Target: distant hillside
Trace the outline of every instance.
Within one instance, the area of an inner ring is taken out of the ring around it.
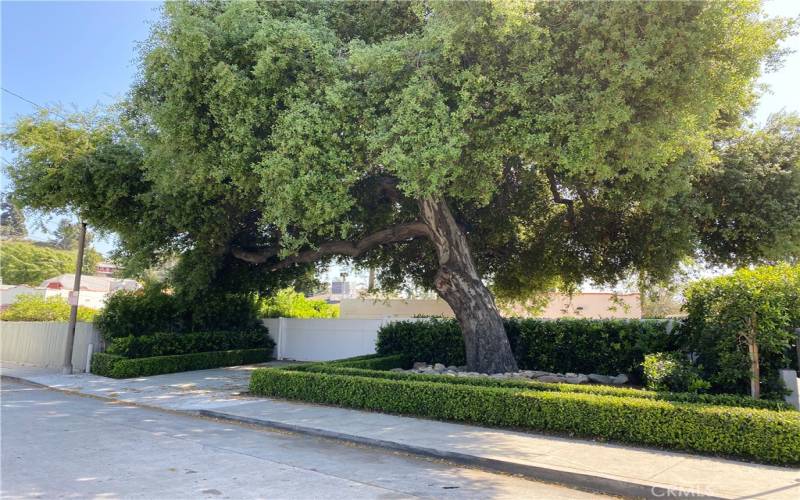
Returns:
[[[36,286],[46,279],[65,273],[73,273],[77,255],[76,251],[55,249],[51,246],[37,242],[14,240],[0,241],[0,275],[4,284],[26,284]],[[83,271],[88,274],[93,274],[97,263],[101,261],[102,257],[98,252],[92,249],[87,249],[84,256]]]

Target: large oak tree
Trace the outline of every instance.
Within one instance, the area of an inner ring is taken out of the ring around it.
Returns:
[[[453,309],[463,329],[469,369],[490,372],[511,371],[516,365],[492,294],[521,298],[558,280],[574,283],[586,278],[612,282],[634,269],[655,277],[669,272],[680,258],[694,253],[741,262],[773,256],[760,244],[737,247],[753,234],[719,229],[749,210],[757,220],[760,208],[741,204],[733,209],[707,185],[735,166],[719,162],[719,154],[753,101],[755,79],[781,55],[776,43],[790,30],[786,21],[764,19],[757,0],[708,2],[218,2],[167,3],[162,18],[142,48],[140,77],[121,113],[122,127],[82,126],[41,117],[22,120],[8,138],[21,153],[11,172],[19,200],[38,209],[70,205],[96,226],[118,232],[127,258],[145,263],[175,253],[183,257],[175,278],[186,286],[260,287],[267,280],[300,275],[313,263],[343,256],[378,269],[385,286],[410,281],[432,287]],[[781,221],[796,221],[793,231],[759,223],[759,238],[796,239],[800,208],[788,203]],[[786,242],[780,248],[797,249],[796,243]],[[796,161],[783,167],[796,171]]]

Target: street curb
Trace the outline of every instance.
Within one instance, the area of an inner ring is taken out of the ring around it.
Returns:
[[[326,430],[264,419],[244,417],[212,410],[180,410],[164,408],[101,395],[90,394],[75,390],[51,386],[16,376],[2,374],[1,380],[31,385],[68,394],[127,404],[147,409],[187,416],[216,419],[274,430],[330,439],[358,445],[389,450],[427,458],[445,460],[453,463],[489,471],[515,475],[539,481],[558,484],[587,491],[626,497],[645,498],[662,498],[669,497],[723,500],[723,497],[707,496],[695,491],[678,488],[668,488],[661,485],[643,483],[519,463],[436,449]]]
[[[461,453],[405,444],[401,443],[292,424],[277,421],[239,416],[212,410],[192,410],[198,415],[228,421],[346,442],[354,444],[385,449],[430,458],[446,460],[455,463],[490,471],[516,475],[550,483],[555,483],[584,490],[627,497],[646,498],[685,497],[721,500],[722,497],[700,495],[697,491],[684,490],[679,488],[666,488],[662,485],[648,484],[557,469],[511,462]]]

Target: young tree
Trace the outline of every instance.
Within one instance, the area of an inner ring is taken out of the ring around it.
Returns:
[[[68,219],[62,218],[59,222],[57,227],[53,234],[51,242],[54,247],[66,250],[77,250],[79,242],[81,227],[80,222],[72,222]],[[87,229],[86,238],[86,246],[90,248],[93,235]]]
[[[24,239],[27,235],[27,229],[25,223],[25,219],[24,215],[20,209],[11,203],[7,196],[3,196],[0,202],[0,239],[8,240],[11,239]]]
[[[715,2],[218,2],[168,3],[143,50],[141,76],[125,106],[123,131],[79,127],[41,117],[22,120],[7,138],[21,153],[11,173],[18,197],[29,205],[77,207],[94,226],[119,232],[128,260],[146,262],[174,252],[183,256],[175,279],[193,286],[259,286],[306,272],[312,264],[343,256],[379,270],[382,286],[410,281],[432,287],[452,307],[463,329],[469,369],[490,372],[512,371],[516,366],[489,284],[500,297],[525,296],[554,282],[614,281],[634,269],[665,277],[680,258],[699,250],[716,250],[701,236],[711,230],[702,214],[727,209],[699,196],[699,182],[714,163],[713,143],[752,103],[760,67],[778,58],[777,42],[789,32],[786,21],[764,19],[757,1],[734,0]]]

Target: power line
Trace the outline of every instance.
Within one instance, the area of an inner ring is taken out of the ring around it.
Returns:
[[[20,95],[4,87],[0,87],[3,91],[17,98],[34,106],[39,109],[46,111],[53,114],[61,119],[66,120],[66,118],[59,114],[43,106],[39,105],[39,104]]]

